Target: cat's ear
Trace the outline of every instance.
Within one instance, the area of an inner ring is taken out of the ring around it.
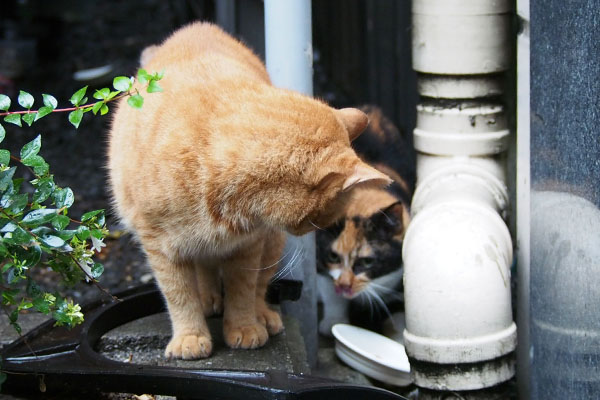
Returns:
[[[345,191],[352,189],[360,184],[362,185],[367,184],[375,186],[385,186],[391,184],[393,180],[385,174],[372,167],[371,167],[366,164],[361,162],[355,168],[352,174],[346,178],[341,189]]]
[[[408,209],[401,200],[392,204],[383,210],[377,216],[380,220],[378,224],[380,226],[389,226],[395,235],[399,235],[403,238],[410,221],[410,215]]]
[[[335,187],[335,186],[340,184],[344,179],[344,178],[343,174],[336,172],[330,172],[322,178],[320,180],[317,186],[317,190],[326,190],[326,189]]]
[[[369,122],[368,116],[363,112],[355,108],[343,108],[335,111],[337,116],[344,124],[348,131],[350,141],[352,141],[358,137],[366,128],[368,126]]]

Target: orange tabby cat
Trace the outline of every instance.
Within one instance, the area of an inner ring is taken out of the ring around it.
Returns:
[[[145,70],[166,72],[160,84],[165,91],[146,96],[142,111],[120,104],[110,131],[109,168],[115,206],[124,223],[136,232],[167,302],[174,335],[166,349],[165,356],[188,359],[208,357],[213,346],[204,316],[223,312],[225,341],[232,348],[257,348],[283,329],[280,316],[265,303],[265,290],[280,258],[285,239],[284,232],[302,234],[336,220],[343,212],[344,205],[355,186],[389,184],[389,177],[361,162],[350,146],[350,140],[358,136],[368,124],[367,115],[355,109],[336,110],[319,101],[290,91],[274,88],[262,63],[250,50],[215,26],[207,23],[194,23],[177,31],[164,42],[145,51],[142,58]],[[221,298],[221,278],[225,294]]]

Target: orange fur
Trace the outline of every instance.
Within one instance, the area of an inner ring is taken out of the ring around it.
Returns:
[[[283,231],[300,234],[331,223],[343,213],[345,204],[356,187],[390,183],[389,177],[361,162],[350,146],[350,139],[359,135],[366,125],[367,117],[359,110],[335,110],[321,102],[290,91],[274,88],[262,63],[250,50],[215,26],[207,23],[194,23],[177,31],[159,46],[154,46],[142,55],[143,67],[150,72],[164,70],[163,92],[146,96],[142,111],[119,104],[110,132],[109,167],[115,207],[124,223],[136,232],[167,302],[173,328],[173,336],[165,351],[167,356],[187,359],[209,356],[213,345],[203,316],[224,311],[224,339],[230,347],[253,348],[262,346],[269,336],[282,330],[281,318],[266,305],[264,298],[267,284],[276,268],[285,239]],[[225,293],[221,299],[221,277]]]

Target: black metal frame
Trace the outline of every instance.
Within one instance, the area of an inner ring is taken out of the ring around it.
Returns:
[[[279,371],[266,371],[202,370],[163,366],[155,366],[124,363],[108,359],[94,350],[94,346],[104,333],[127,322],[166,310],[158,288],[150,284],[119,293],[120,302],[97,301],[83,308],[87,319],[83,324],[71,330],[61,327],[53,327],[53,321],[45,322],[2,350],[2,369],[10,375],[3,387],[3,391],[38,391],[42,381],[47,392],[58,391],[87,391],[161,394],[193,399],[325,399],[329,400],[342,399],[404,399],[400,395],[378,388],[344,383],[302,374],[295,374]]]

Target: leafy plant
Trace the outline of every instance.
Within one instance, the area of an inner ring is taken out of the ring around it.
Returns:
[[[68,187],[59,187],[55,182],[49,165],[40,154],[43,136],[39,135],[22,147],[18,155],[11,154],[9,150],[0,148],[0,306],[17,332],[21,333],[18,317],[21,310],[33,310],[52,316],[56,324],[72,327],[83,322],[84,316],[79,305],[55,291],[49,291],[38,284],[32,276],[32,272],[36,267],[45,266],[60,275],[61,281],[68,285],[72,285],[84,279],[95,284],[102,290],[106,292],[97,282],[104,269],[103,264],[93,261],[93,256],[104,247],[103,241],[107,235],[104,210],[95,210],[84,213],[79,220],[71,218],[68,213],[75,200],[74,192]],[[16,101],[23,110],[9,111],[13,102],[8,96],[0,93],[0,116],[6,122],[21,127],[24,123],[30,126],[40,119],[52,113],[68,112],[68,120],[77,129],[86,113],[105,115],[109,110],[109,103],[127,96],[127,103],[134,108],[141,108],[144,100],[138,87],[143,86],[148,93],[163,91],[157,82],[163,77],[163,72],[151,74],[140,68],[137,75],[138,86],[133,77],[116,77],[113,81],[113,89],[103,88],[95,91],[92,96],[96,101],[88,103],[87,86],[76,91],[69,100],[73,107],[57,108],[59,102],[49,94],[42,94],[43,106],[34,111],[35,100],[32,95],[21,90]],[[22,176],[26,167],[35,177],[27,183]],[[0,123],[0,143],[4,140],[6,133],[5,128]],[[0,372],[0,386],[7,377]]]

